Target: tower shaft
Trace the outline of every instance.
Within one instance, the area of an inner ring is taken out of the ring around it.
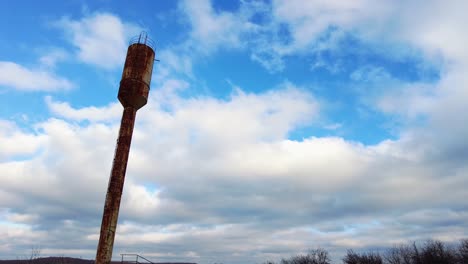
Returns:
[[[107,191],[100,233],[96,258],[96,264],[106,264],[110,263],[112,256],[113,246],[116,230],[121,198],[123,190],[126,171],[131,143],[137,109],[130,107],[125,107],[123,112],[113,163]]]

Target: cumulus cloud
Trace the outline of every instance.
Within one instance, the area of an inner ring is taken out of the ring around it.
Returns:
[[[300,141],[288,139],[288,133],[307,121],[314,122],[320,108],[314,96],[288,83],[278,90],[254,94],[235,89],[230,98],[224,100],[207,97],[183,98],[177,93],[189,84],[172,79],[152,93],[149,104],[138,113],[123,199],[115,252],[125,252],[144,249],[141,253],[162,260],[189,260],[203,263],[228,260],[238,263],[249,260],[277,259],[291,253],[317,246],[327,247],[334,252],[341,252],[347,247],[390,246],[394,243],[431,237],[449,240],[466,235],[467,215],[463,207],[468,168],[462,160],[448,165],[445,156],[436,156],[438,146],[428,146],[424,141],[435,141],[434,135],[427,133],[423,138],[410,134],[397,140],[389,140],[370,146],[333,137],[310,137]],[[56,117],[38,124],[43,151],[21,161],[6,161],[1,163],[0,194],[1,207],[8,208],[3,217],[11,225],[23,223],[10,231],[0,230],[3,238],[15,241],[27,233],[40,243],[46,252],[64,252],[92,257],[96,246],[102,206],[119,122],[109,112],[114,106],[73,109],[68,103],[46,100]],[[54,238],[64,235],[73,238],[66,248]],[[443,213],[451,217],[445,222],[436,220]],[[385,241],[376,238],[375,233],[385,235]],[[67,250],[79,244],[80,252]],[[81,120],[94,121],[80,125],[74,123]],[[442,198],[433,193],[444,194]]]
[[[398,11],[401,15],[398,21],[398,29],[394,36],[399,39],[403,39],[421,48],[430,56],[438,56],[442,55],[444,59],[453,62],[466,62],[468,58],[468,53],[461,45],[467,41],[465,34],[461,34],[464,30],[463,25],[468,22],[466,16],[460,11],[467,7],[467,3],[463,1],[455,1],[449,5],[443,3],[439,1],[431,1],[429,2],[417,1],[410,4],[400,4]]]
[[[62,77],[60,77],[51,72],[37,68],[29,68],[13,62],[5,61],[0,61],[0,85],[13,88],[17,90],[26,91],[53,91],[70,89],[74,86],[72,82]]]
[[[358,19],[363,19],[363,13],[376,12],[371,8],[366,8],[370,4],[369,1],[354,1],[350,2],[336,1],[311,1],[307,2],[297,1],[273,1],[274,18],[281,22],[288,23],[292,38],[291,49],[304,49],[310,47],[310,44],[318,38],[319,34],[326,30],[331,26],[344,27],[351,25]]]
[[[44,142],[44,137],[22,131],[16,124],[10,121],[0,120],[0,149],[3,149],[0,153],[0,160],[17,157],[18,156],[25,156],[33,154],[39,150]]]
[[[243,46],[241,36],[255,30],[256,26],[247,19],[252,15],[247,9],[242,9],[239,13],[225,12],[216,12],[213,10],[211,2],[208,0],[198,0],[196,1],[182,1],[180,5],[181,11],[186,14],[192,27],[191,36],[195,46],[202,46],[201,51],[205,53],[210,53],[220,47],[226,48]]]
[[[310,1],[306,3],[302,1],[273,1],[271,5],[259,1],[249,2],[241,2],[238,9],[227,11],[215,11],[210,0],[201,1],[183,1],[180,5],[180,11],[187,16],[191,27],[189,38],[184,45],[193,46],[194,51],[210,54],[222,48],[237,48],[249,50],[252,60],[257,62],[271,73],[283,71],[285,66],[284,58],[293,55],[308,55],[330,49],[339,50],[339,41],[348,33],[364,36],[377,32],[384,27],[390,15],[396,7],[387,3],[377,5],[371,1],[355,1],[348,3],[337,1]]]
[[[122,106],[118,103],[113,103],[108,106],[104,108],[102,107],[100,108],[92,106],[79,109],[78,110],[73,108],[66,102],[59,102],[55,101],[49,96],[45,97],[45,101],[50,111],[55,115],[66,119],[78,121],[88,120],[89,121],[94,121],[117,120],[121,115],[122,110]]]
[[[157,65],[157,71],[154,72],[152,79],[156,82],[161,83],[176,76],[188,77],[192,79],[194,78],[193,69],[193,58],[190,53],[185,50],[178,52],[177,49],[166,49],[157,52],[157,58],[165,62]]]
[[[58,48],[53,48],[47,52],[39,58],[39,61],[43,66],[51,68],[55,67],[58,62],[65,60],[69,57],[69,55],[65,50]]]
[[[75,20],[65,17],[58,21],[56,25],[65,31],[65,34],[72,44],[77,50],[76,54],[79,60],[106,69],[113,69],[121,65],[125,58],[125,52],[130,38],[139,34],[142,29],[134,24],[124,22],[118,17],[112,14],[106,13],[95,13],[95,14],[85,17],[80,20]]]
[[[212,55],[221,50],[237,50],[246,48],[247,44],[245,37],[250,36],[258,30],[258,26],[248,20],[265,5],[258,2],[251,3],[243,2],[239,11],[234,13],[232,12],[215,10],[210,0],[184,1],[179,1],[177,13],[182,19],[183,23],[189,25],[190,30],[182,42],[164,48],[159,51],[157,56],[164,62],[158,66],[158,71],[155,72],[155,80],[161,81],[172,78],[180,77],[194,79],[193,69],[194,61],[202,59]]]
[[[231,47],[244,48],[250,51],[252,60],[257,61],[272,73],[284,70],[284,58],[288,56],[316,54],[324,50],[339,50],[345,48],[339,43],[347,36],[355,37],[368,45],[367,49],[379,49],[379,46],[395,46],[391,49],[385,48],[380,53],[388,55],[389,51],[395,59],[402,56],[410,57],[421,51],[426,55],[425,59],[440,62],[441,57],[453,61],[466,60],[467,55],[463,46],[463,26],[466,22],[462,12],[466,4],[462,1],[455,1],[449,5],[436,1],[425,2],[417,1],[410,3],[399,1],[380,3],[364,0],[348,2],[338,1],[284,1],[280,0],[272,2],[271,6],[258,2],[242,2],[236,11],[215,11],[208,0],[202,1],[188,1],[182,2],[180,10],[187,16],[192,28],[189,43],[195,42],[195,46],[202,46],[205,53],[210,53],[221,47]],[[254,20],[254,16],[262,18],[260,22]]]

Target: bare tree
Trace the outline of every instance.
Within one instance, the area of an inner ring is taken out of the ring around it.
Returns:
[[[350,249],[341,261],[345,264],[432,264],[468,264],[468,239],[462,239],[458,245],[445,244],[438,240],[429,240],[421,244],[413,243],[398,245],[387,250],[382,256],[378,253],[373,252],[363,253],[357,253]],[[277,264],[328,264],[331,262],[327,251],[323,249],[310,250],[308,254],[294,256],[287,259],[283,259]],[[267,261],[262,264],[275,264],[275,262]]]
[[[456,263],[456,255],[453,249],[447,246],[442,242],[437,240],[430,240],[426,242],[421,250],[420,257],[421,255],[421,263],[428,264],[452,264]]]
[[[458,247],[457,253],[458,261],[461,264],[468,264],[468,239],[464,239],[462,240],[461,240],[460,244]]]
[[[343,259],[343,263],[346,264],[383,264],[383,261],[381,256],[377,253],[370,252],[366,253],[359,254],[354,252],[353,250],[348,250],[346,255]]]
[[[41,250],[39,246],[32,246],[30,254],[28,258],[28,262],[29,264],[33,264],[37,258],[38,259],[40,256]]]
[[[412,247],[411,258],[412,264],[423,264],[422,259],[422,257],[418,248],[415,241],[414,243],[413,241]]]
[[[413,264],[412,259],[412,248],[406,245],[401,245],[399,246],[395,246],[389,249],[384,255],[385,262],[388,264]]]
[[[323,249],[319,248],[317,249],[311,250],[305,255],[300,255],[294,256],[289,259],[282,259],[280,263],[283,264],[330,264],[331,262],[328,252]]]
[[[422,246],[418,247],[414,241],[411,246],[402,245],[389,249],[384,256],[386,263],[391,264],[455,264],[460,263],[461,255],[459,252],[461,251],[462,245],[460,245],[458,254],[453,248],[446,246],[443,242],[435,240],[430,240],[425,242]],[[467,250],[468,248],[468,242],[467,244]]]

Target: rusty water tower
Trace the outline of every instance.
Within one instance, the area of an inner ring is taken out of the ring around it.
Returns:
[[[127,53],[118,94],[118,98],[124,108],[112,167],[106,196],[95,264],[109,264],[112,258],[113,247],[121,199],[132,137],[137,110],[144,106],[147,102],[149,92],[155,54],[152,42],[144,31],[139,36],[131,40]]]

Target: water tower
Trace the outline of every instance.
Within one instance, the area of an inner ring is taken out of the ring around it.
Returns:
[[[112,167],[106,197],[96,258],[95,264],[109,264],[112,258],[113,245],[115,236],[121,199],[132,137],[137,110],[144,106],[147,102],[148,97],[155,54],[152,43],[144,31],[137,37],[132,40],[128,48],[118,94],[118,98],[124,108]]]

